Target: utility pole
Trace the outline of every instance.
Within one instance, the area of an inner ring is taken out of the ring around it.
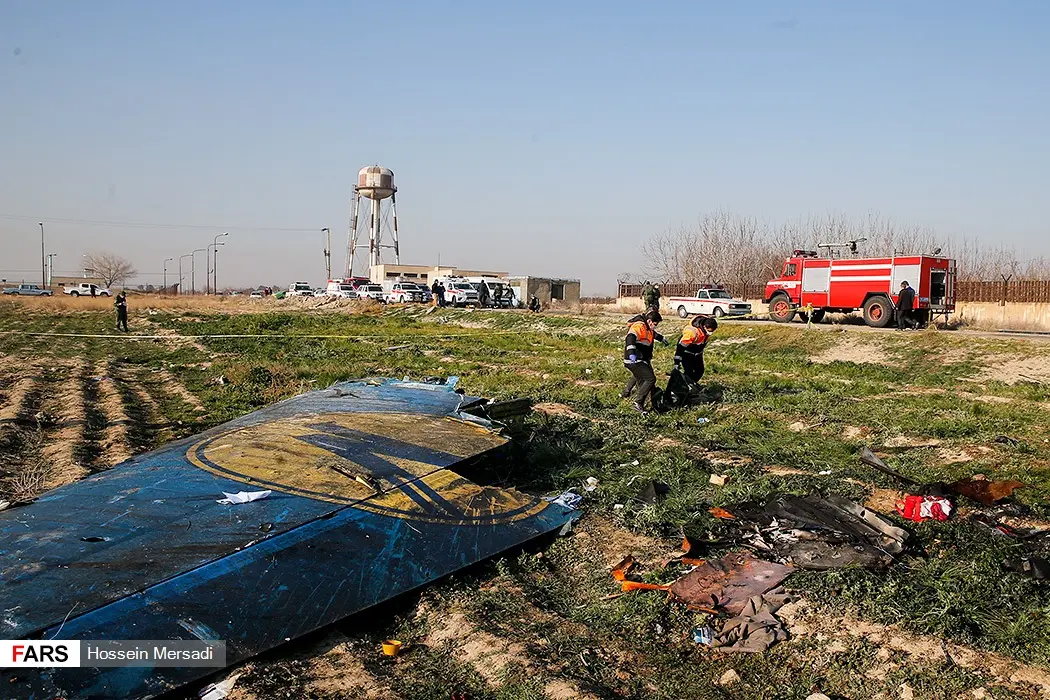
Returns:
[[[47,284],[46,275],[46,261],[44,241],[44,226],[43,222],[39,222],[41,238],[42,274],[42,288],[46,288]]]
[[[167,263],[175,260],[172,258],[168,258],[164,260],[163,267],[163,293],[167,295],[166,272],[166,267]]]
[[[221,243],[218,243],[218,238],[228,236],[230,232],[224,232],[214,237],[212,245],[214,258],[213,259],[213,267],[212,271],[214,280],[213,285],[213,293],[218,295],[217,274],[217,251],[219,245],[225,245],[225,242]]]
[[[212,274],[217,264],[217,251],[219,246],[225,245],[225,243],[214,242],[208,245],[208,255],[206,256],[210,261],[214,255],[213,266],[211,267],[206,267],[206,293],[210,293],[207,290],[212,287]],[[218,293],[217,284],[217,279],[216,284],[212,291],[216,294]]]
[[[182,260],[186,257],[192,257],[192,254],[185,254],[180,256],[179,261],[179,287],[178,291],[179,295],[185,294],[182,286],[183,280]]]
[[[190,253],[191,261],[191,294],[195,296],[195,252],[207,252],[207,249],[195,249]]]
[[[326,239],[326,245],[324,250],[324,254],[326,261],[326,281],[331,279],[331,262],[330,258],[331,254],[331,238],[330,229],[326,227],[322,229],[322,233],[327,234]]]

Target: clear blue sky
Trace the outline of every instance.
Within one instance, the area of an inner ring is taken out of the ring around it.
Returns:
[[[8,279],[39,268],[38,218],[216,226],[215,231],[48,222],[49,252],[59,252],[58,271],[76,269],[82,253],[92,248],[122,251],[145,272],[160,272],[162,260],[208,244],[215,232],[236,226],[220,259],[220,284],[322,282],[322,226],[337,232],[333,266],[340,267],[349,211],[348,192],[359,167],[378,162],[396,172],[403,262],[432,264],[436,261],[511,272],[583,278],[585,293],[612,292],[617,272],[640,269],[639,245],[645,238],[717,208],[774,220],[833,211],[860,216],[874,209],[891,218],[1050,254],[1050,1],[927,1],[579,2],[362,2],[0,0],[0,268]]]

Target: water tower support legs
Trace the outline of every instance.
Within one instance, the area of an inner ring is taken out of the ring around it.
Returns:
[[[371,222],[370,241],[369,250],[370,266],[377,266],[380,264],[381,226],[381,200],[370,199],[370,204],[372,217]]]
[[[397,221],[396,206],[396,195],[392,194],[391,199],[392,224],[393,228],[393,245],[395,257],[395,264],[400,265]]]
[[[360,196],[355,187],[352,197],[352,202],[351,215],[348,236],[348,245],[346,253],[346,276],[349,280],[353,275],[353,257],[356,249],[357,241],[357,233],[358,215]]]

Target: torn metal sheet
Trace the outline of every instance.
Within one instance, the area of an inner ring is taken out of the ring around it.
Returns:
[[[110,470],[46,494],[30,505],[0,512],[0,622],[5,638],[225,640],[230,665],[565,526],[579,513],[515,491],[478,485],[450,470],[502,447],[507,441],[492,423],[464,411],[482,400],[456,393],[454,379],[444,383],[375,380],[344,383],[278,403],[203,433],[134,458]],[[150,698],[214,672],[205,668],[64,668],[0,673],[4,693],[23,698]],[[273,491],[267,498],[234,505],[217,503],[223,493]]]
[[[700,565],[674,582],[671,587],[671,594],[683,602],[721,608],[734,615],[740,614],[750,597],[762,594],[778,585],[794,571],[792,567],[757,559],[747,553],[731,553],[718,560],[708,561]]]
[[[801,568],[826,569],[854,565],[879,567],[891,564],[895,555],[901,553],[908,533],[872,510],[834,494],[825,496],[815,493],[805,496],[777,493],[762,501],[744,503],[727,508],[738,520],[722,521],[726,527],[735,531],[734,540],[749,543],[757,549],[773,553],[781,560]]]
[[[866,446],[861,449],[860,458],[863,463],[867,464],[907,485],[918,485],[918,482],[893,470],[881,459]]]

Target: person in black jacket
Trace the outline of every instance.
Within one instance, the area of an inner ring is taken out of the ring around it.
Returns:
[[[644,314],[631,318],[624,346],[624,365],[631,375],[621,395],[622,399],[628,399],[637,388],[633,407],[637,412],[646,413],[645,403],[646,399],[655,396],[656,378],[651,365],[653,354],[653,342],[660,342],[667,346],[667,341],[655,330],[662,319],[658,311],[650,309]]]
[[[907,281],[902,281],[901,288],[898,297],[896,308],[897,330],[905,330],[906,324],[909,329],[915,328],[915,322],[912,318],[912,312],[914,305],[915,295],[914,290]]]
[[[127,298],[124,290],[121,290],[115,298],[115,305],[117,316],[117,330],[129,331],[128,326],[128,315]]]

